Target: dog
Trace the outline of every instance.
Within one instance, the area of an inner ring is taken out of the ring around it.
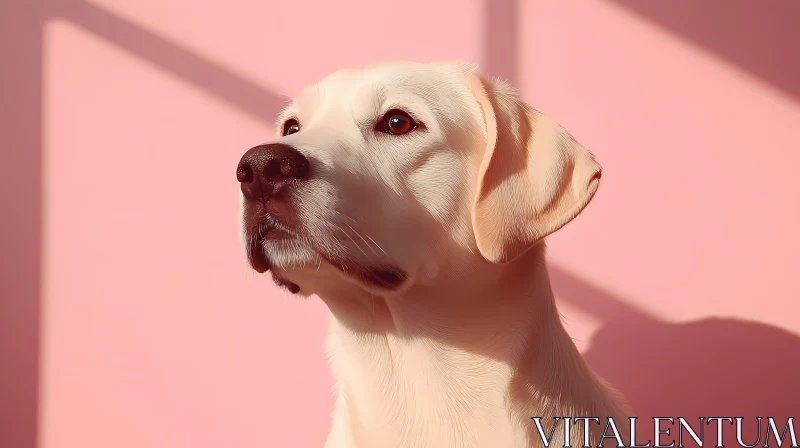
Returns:
[[[577,217],[597,192],[602,170],[591,152],[554,121],[522,101],[510,84],[483,75],[476,66],[464,63],[394,62],[338,71],[304,90],[278,115],[275,139],[245,151],[236,170],[242,193],[241,232],[250,266],[260,274],[269,271],[277,284],[302,297],[314,295],[323,300],[333,315],[328,346],[338,395],[326,447],[544,447],[542,436],[552,436],[552,446],[599,444],[608,417],[627,423],[628,408],[621,395],[589,369],[561,323],[546,269],[544,238]],[[592,430],[573,421],[567,434],[559,417],[599,417]]]

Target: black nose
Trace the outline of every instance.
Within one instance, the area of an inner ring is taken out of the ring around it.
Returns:
[[[283,186],[289,184],[293,181],[303,179],[308,176],[310,165],[308,159],[295,149],[285,144],[277,143],[257,146],[247,151],[243,156],[237,168],[237,179],[241,184],[241,188],[245,197],[251,200],[260,199],[273,195]]]

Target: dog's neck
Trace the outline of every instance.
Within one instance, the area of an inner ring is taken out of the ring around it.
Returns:
[[[514,262],[504,266],[488,264],[461,266],[443,273],[447,280],[432,285],[415,286],[398,295],[384,297],[368,293],[349,285],[341,288],[327,288],[320,296],[328,306],[342,332],[364,340],[370,336],[388,338],[409,343],[422,341],[489,358],[517,367],[530,359],[530,355],[540,356],[537,348],[542,341],[568,337],[561,324],[551,288],[544,258],[544,244],[534,248]],[[575,347],[570,343],[571,353]]]
[[[553,417],[618,415],[619,410],[606,408],[605,388],[591,373],[563,327],[555,303],[544,259],[544,246],[540,245],[507,266],[480,266],[480,276],[461,271],[461,278],[448,280],[446,290],[431,286],[413,287],[400,296],[384,298],[369,294],[331,293],[321,296],[335,317],[330,341],[335,372],[339,381],[341,406],[347,406],[351,426],[358,426],[365,430],[387,424],[380,421],[380,413],[406,413],[404,425],[425,424],[423,419],[446,415],[460,415],[465,420],[449,423],[506,432],[515,440],[534,438],[535,430],[531,417],[542,417],[542,424],[549,430]],[[381,402],[393,402],[394,409],[382,407]]]

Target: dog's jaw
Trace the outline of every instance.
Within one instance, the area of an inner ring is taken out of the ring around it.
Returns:
[[[321,296],[337,319],[328,342],[340,393],[328,446],[343,446],[342,437],[360,438],[359,446],[534,446],[539,438],[530,417],[540,416],[547,422],[553,416],[613,416],[618,422],[628,417],[613,392],[591,373],[561,324],[547,277],[542,250],[535,250],[506,269],[529,271],[527,276],[514,272],[499,273],[500,285],[488,283],[472,287],[469,296],[428,296],[420,288],[413,288],[401,296],[384,298],[371,295]],[[582,446],[583,434],[575,428],[572,446]]]

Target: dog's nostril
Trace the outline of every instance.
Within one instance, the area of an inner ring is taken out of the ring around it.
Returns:
[[[278,160],[270,160],[265,166],[264,170],[264,174],[269,178],[274,178],[278,177],[282,175],[282,161]]]
[[[309,163],[307,159],[298,153],[294,152],[289,152],[279,155],[278,158],[268,161],[265,166],[263,172],[267,179],[289,178],[290,179],[301,179],[307,176],[309,169]]]
[[[295,156],[286,158],[280,165],[280,173],[284,176],[295,179],[300,179],[307,176],[309,169],[309,161],[304,157],[300,156],[298,157]]]
[[[244,163],[239,165],[237,169],[237,179],[240,183],[251,182],[253,181],[253,173],[252,169],[248,163]]]

